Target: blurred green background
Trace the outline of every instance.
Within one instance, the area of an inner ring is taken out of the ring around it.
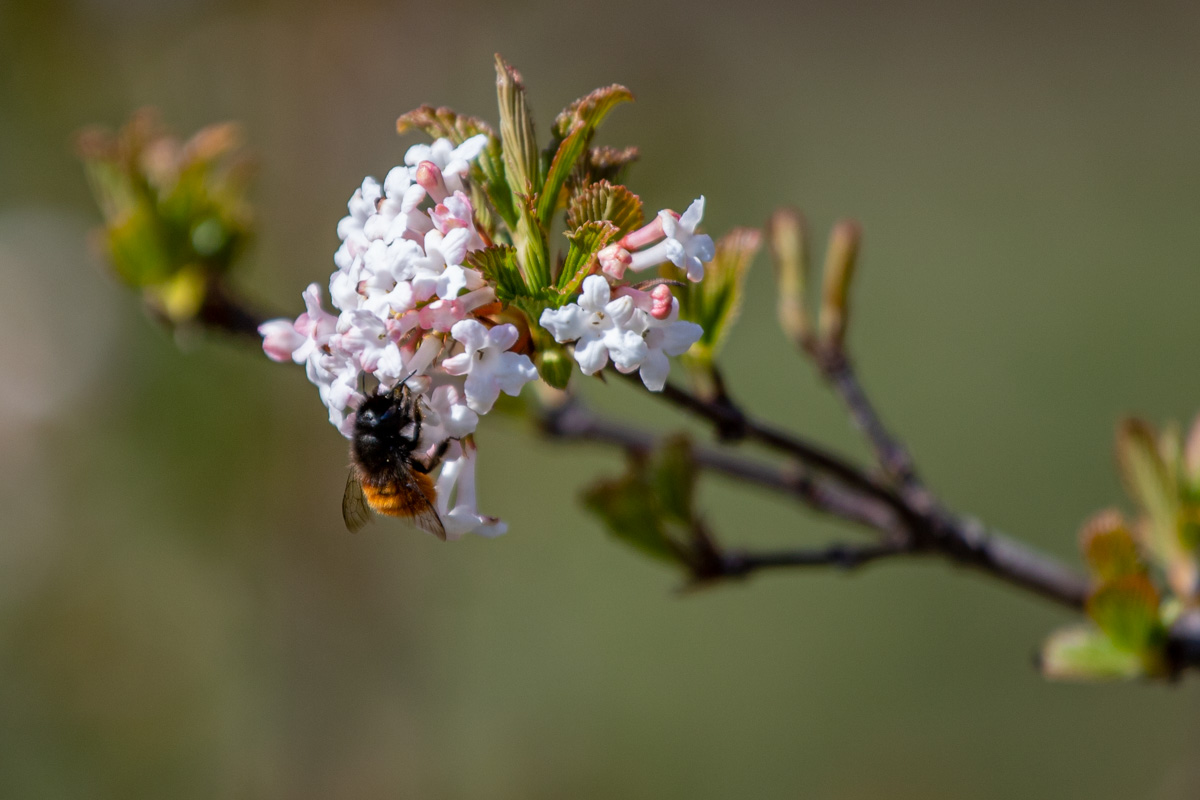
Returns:
[[[494,119],[493,51],[523,70],[542,131],[562,105],[598,85],[621,81],[639,96],[607,122],[600,141],[643,148],[630,184],[656,209],[708,195],[708,231],[761,223],[778,204],[802,206],[818,232],[842,215],[859,217],[867,230],[852,339],[867,385],[946,502],[1074,562],[1077,525],[1096,508],[1123,501],[1111,458],[1113,422],[1125,412],[1186,420],[1200,405],[1196,312],[1200,281],[1200,7],[1193,3],[782,3],[297,3],[190,0],[5,0],[0,6],[0,665],[0,797],[839,798],[1194,798],[1200,791],[1198,686],[1081,686],[1045,684],[1031,665],[1038,641],[1070,616],[1039,600],[940,564],[886,563],[853,576],[783,573],[681,598],[676,576],[610,540],[575,504],[579,488],[621,464],[615,453],[539,442],[517,421],[489,418],[480,435],[482,508],[510,521],[507,537],[446,545],[384,523],[349,537],[338,515],[347,455],[303,373],[221,340],[172,342],[107,277],[86,244],[95,213],[69,138],[84,123],[120,124],[134,108],[152,103],[181,134],[217,120],[239,119],[260,159],[258,238],[243,285],[264,302],[297,314],[304,284],[327,280],[344,203],[364,174],[383,176],[414,140],[395,137],[395,116],[426,101]],[[757,264],[746,313],[723,359],[737,396],[763,415],[863,456],[839,408],[776,333],[769,268]],[[765,494],[709,479],[702,499],[715,528],[732,542],[797,545],[850,535]],[[585,387],[606,409],[664,427],[681,421],[622,386]]]

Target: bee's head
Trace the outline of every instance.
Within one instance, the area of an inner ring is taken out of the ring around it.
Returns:
[[[376,431],[383,426],[393,423],[400,410],[394,398],[389,395],[377,395],[369,398],[359,407],[356,417],[356,427],[361,431]]]

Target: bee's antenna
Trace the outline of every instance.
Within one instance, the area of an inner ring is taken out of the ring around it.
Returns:
[[[407,375],[403,378],[397,383],[397,389],[400,389],[400,387],[405,387],[407,386],[406,382],[411,378],[417,374],[417,370],[413,370]]]
[[[393,395],[398,397],[405,391],[412,391],[407,387],[406,382],[415,375],[417,374],[417,370],[414,370],[398,381],[392,390]]]

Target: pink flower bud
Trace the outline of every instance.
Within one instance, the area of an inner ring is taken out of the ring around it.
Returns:
[[[632,257],[628,250],[617,243],[604,248],[596,254],[602,271],[607,275],[617,280],[622,279],[625,271],[632,262]]]
[[[440,168],[434,163],[430,161],[423,161],[418,165],[415,180],[437,204],[443,202],[449,194]]]
[[[297,331],[292,321],[285,319],[278,319],[265,322],[258,327],[258,331],[263,338],[263,349],[267,356],[277,362],[283,362],[291,360],[293,352],[301,346],[306,340],[305,335]]]
[[[652,302],[650,313],[653,318],[660,320],[665,320],[670,316],[673,306],[674,299],[670,289],[666,284],[659,284],[653,288],[650,294]]]

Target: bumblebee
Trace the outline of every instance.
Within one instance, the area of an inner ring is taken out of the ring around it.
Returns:
[[[369,397],[358,409],[350,447],[351,468],[342,502],[343,519],[349,531],[356,532],[370,520],[372,511],[378,514],[406,519],[420,529],[446,540],[446,531],[436,509],[436,490],[429,474],[440,463],[449,445],[449,440],[442,442],[434,453],[422,461],[415,452],[421,437],[422,415],[419,398],[402,382],[394,391]]]

